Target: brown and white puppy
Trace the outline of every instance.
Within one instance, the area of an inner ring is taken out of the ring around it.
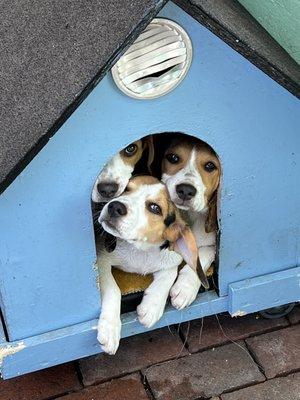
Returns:
[[[171,201],[166,186],[155,178],[148,176],[140,176],[131,179],[123,195],[107,203],[104,207],[99,218],[99,222],[105,231],[116,237],[116,247],[112,252],[108,252],[100,243],[97,249],[97,263],[99,270],[99,278],[101,298],[101,312],[98,325],[98,339],[104,351],[110,354],[115,354],[119,344],[121,328],[120,312],[121,292],[115,281],[111,271],[113,265],[127,272],[134,272],[140,274],[153,274],[153,281],[145,291],[141,304],[137,308],[138,318],[141,323],[148,328],[152,326],[159,320],[163,313],[170,289],[176,279],[178,268],[183,259],[195,271],[198,264],[198,251],[195,239],[190,229],[182,219],[176,207]]]
[[[107,163],[103,168],[96,180],[92,192],[92,201],[95,203],[105,203],[123,193],[126,186],[134,171],[137,164],[141,159],[143,155],[147,152],[146,156],[147,160],[145,162],[147,170],[142,172],[150,172],[150,166],[154,158],[154,149],[152,136],[151,135],[131,143],[118,153],[111,159]]]
[[[217,190],[220,182],[221,166],[218,157],[211,147],[202,141],[182,135],[177,135],[165,152],[162,164],[162,181],[166,184],[172,200],[181,211],[183,215],[189,223],[195,236],[199,252],[200,261],[204,271],[208,270],[215,258],[216,248],[217,217],[216,212]],[[170,291],[171,300],[174,307],[181,309],[189,305],[196,297],[200,287],[200,283],[198,279],[191,269],[186,266],[180,271],[177,281]]]

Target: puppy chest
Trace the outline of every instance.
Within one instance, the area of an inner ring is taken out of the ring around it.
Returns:
[[[182,260],[181,256],[174,252],[166,249],[160,250],[159,248],[148,251],[137,249],[127,243],[122,243],[115,249],[115,255],[118,260],[118,267],[123,270],[127,272],[134,272],[140,274],[144,274],[153,273],[158,271],[164,269],[172,268],[179,265]]]
[[[215,245],[216,241],[216,234],[215,232],[207,233],[205,229],[205,218],[207,218],[203,215],[200,215],[198,219],[196,219],[193,225],[192,230],[195,236],[196,242],[198,247],[208,246]]]

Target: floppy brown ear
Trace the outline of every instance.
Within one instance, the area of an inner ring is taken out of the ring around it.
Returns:
[[[209,289],[209,284],[201,265],[199,258],[198,248],[196,242],[194,235],[189,227],[180,219],[176,218],[175,222],[173,222],[170,226],[166,228],[164,235],[165,240],[169,241],[169,248],[174,251],[181,255],[185,262],[196,272],[197,272],[201,282],[205,288]]]
[[[144,148],[148,148],[148,153],[147,166],[149,173],[152,173],[151,168],[151,166],[154,160],[154,148],[153,135],[148,135],[143,139],[145,144],[144,147]]]
[[[217,217],[217,190],[216,190],[209,201],[208,206],[208,212],[205,223],[205,229],[206,233],[215,232],[218,230]]]

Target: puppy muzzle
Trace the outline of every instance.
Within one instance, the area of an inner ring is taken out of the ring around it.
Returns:
[[[108,204],[107,210],[109,217],[113,219],[117,219],[127,215],[127,208],[125,204],[119,201],[113,201]]]
[[[112,199],[116,194],[119,188],[119,185],[115,182],[101,182],[97,184],[97,190],[102,199]]]
[[[176,193],[179,198],[180,199],[185,202],[185,201],[189,201],[193,198],[194,198],[197,192],[197,189],[192,185],[188,183],[181,183],[183,184],[178,184],[176,187]]]

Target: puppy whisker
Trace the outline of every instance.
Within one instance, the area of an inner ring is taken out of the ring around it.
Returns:
[[[190,328],[190,322],[188,322],[187,327],[186,333],[183,344],[177,356],[176,355],[176,359],[178,359],[186,346],[189,334]]]
[[[226,334],[221,324],[219,319],[218,314],[215,314],[215,316],[217,320],[219,327],[223,335],[232,343],[238,347],[246,353],[252,361],[253,361],[252,357],[249,352],[248,352],[246,348],[245,348],[234,340],[229,336]],[[256,361],[256,363],[261,370],[262,370],[262,366]]]
[[[200,345],[202,342],[202,336],[204,324],[204,317],[202,317],[201,320],[201,325],[199,333],[199,337],[198,344]]]

